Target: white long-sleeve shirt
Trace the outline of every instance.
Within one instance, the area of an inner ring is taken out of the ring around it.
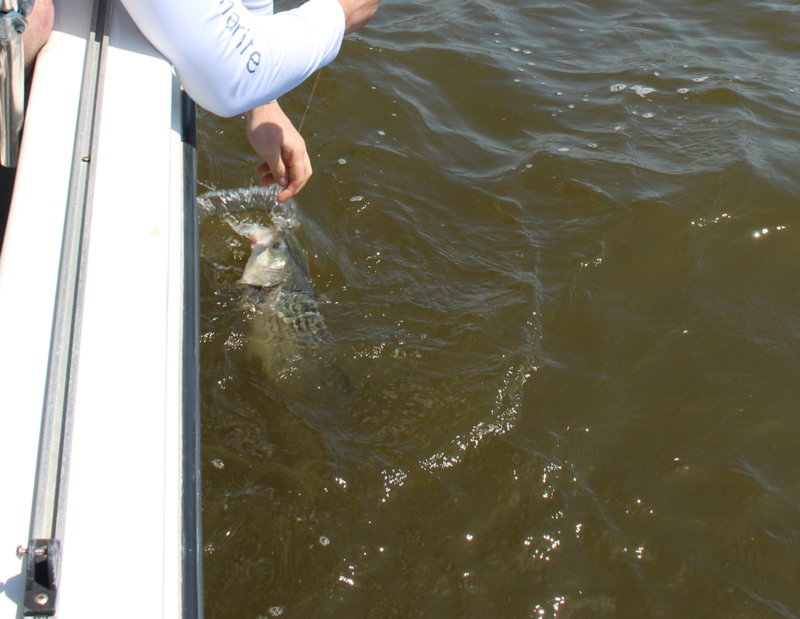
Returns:
[[[237,115],[273,100],[300,84],[316,70],[332,61],[338,53],[344,35],[345,15],[337,0],[310,0],[296,9],[273,14],[271,0],[121,0],[139,28],[152,44],[172,63],[185,90],[202,107],[218,115],[227,117]]]

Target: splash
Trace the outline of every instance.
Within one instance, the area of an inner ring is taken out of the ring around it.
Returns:
[[[281,204],[276,200],[281,187],[274,185],[267,187],[251,187],[210,191],[198,196],[197,201],[199,218],[201,222],[207,218],[214,215],[244,214],[244,217],[231,218],[229,222],[236,232],[246,236],[255,225],[263,223],[257,215],[265,213],[269,214],[273,225],[279,228],[296,229],[300,224],[297,218],[294,200],[289,200]]]

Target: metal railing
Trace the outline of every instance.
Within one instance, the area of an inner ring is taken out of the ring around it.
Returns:
[[[27,17],[33,9],[34,0],[3,0],[0,4],[0,163],[5,167],[16,167],[24,118],[25,96],[25,77],[24,54],[22,35],[27,27]]]

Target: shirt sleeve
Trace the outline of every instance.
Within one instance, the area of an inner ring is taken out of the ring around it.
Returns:
[[[273,15],[273,0],[241,0],[244,7],[252,13],[258,15]]]
[[[310,0],[298,8],[272,15],[272,0],[122,0],[125,7],[144,35],[174,66],[178,77],[187,93],[202,107],[221,116],[234,116],[276,99],[301,83],[315,71],[333,60],[339,51],[344,33],[345,21],[344,13],[337,0]]]

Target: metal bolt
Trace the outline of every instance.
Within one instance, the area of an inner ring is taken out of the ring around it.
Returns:
[[[28,554],[28,549],[21,545],[17,548],[16,552],[18,559],[21,559]],[[46,547],[42,547],[34,549],[34,555],[38,557],[45,556],[47,551]]]
[[[90,157],[88,156],[83,156],[82,159],[83,162],[88,162],[90,161]]]
[[[41,606],[45,605],[49,600],[49,596],[47,594],[41,593],[37,595],[36,595],[34,599],[35,599],[36,603],[40,605]]]

